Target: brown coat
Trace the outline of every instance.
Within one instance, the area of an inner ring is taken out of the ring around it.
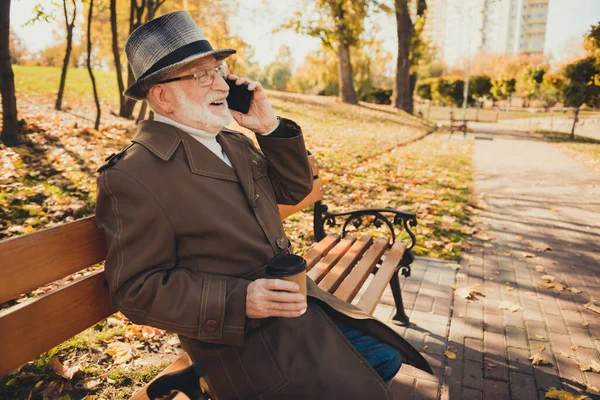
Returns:
[[[337,313],[350,323],[401,350],[407,363],[430,372],[429,365],[415,349],[391,329],[360,310],[319,289],[312,281],[308,282],[308,311],[300,317],[251,320],[245,316],[246,289],[251,281],[264,275],[264,263],[289,246],[276,204],[297,204],[311,191],[312,179],[303,138],[299,126],[283,118],[280,127],[270,136],[257,138],[264,155],[256,150],[251,141],[240,133],[223,130],[217,138],[235,168],[230,168],[208,149],[184,132],[161,122],[143,121],[128,150],[112,158],[99,174],[96,219],[107,240],[106,276],[113,304],[135,323],[154,326],[178,333],[184,346],[193,359],[201,358],[211,390],[218,399],[389,399],[389,394],[382,380],[349,343],[326,314]]]

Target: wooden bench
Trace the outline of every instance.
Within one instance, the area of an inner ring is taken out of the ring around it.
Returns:
[[[453,113],[454,112],[450,111],[450,134],[452,135],[455,130],[458,131],[462,131],[464,136],[466,136],[467,130],[467,121],[466,119],[458,120],[454,119]]]
[[[310,159],[314,177],[313,191],[297,206],[279,206],[282,219],[314,203],[314,233],[318,241],[305,255],[309,269],[308,274],[321,288],[350,303],[371,274],[375,274],[357,305],[372,314],[386,287],[390,282],[397,308],[394,320],[408,325],[408,319],[404,311],[400,289],[398,273],[409,276],[413,257],[410,249],[415,245],[415,237],[409,228],[416,226],[416,215],[391,209],[369,209],[343,213],[331,213],[322,202],[323,190],[315,158],[311,154]],[[0,311],[0,377],[4,377],[22,365],[106,318],[117,311],[111,306],[103,268],[99,268],[83,277],[43,295]],[[94,216],[83,219],[18,237],[0,241],[0,304],[23,294],[104,261],[106,254],[104,234],[96,227]],[[359,228],[368,222],[391,229],[390,238],[365,235],[357,237],[347,234],[350,227]],[[185,354],[158,375],[180,371],[191,365],[189,357]],[[410,244],[396,238],[394,226],[404,230],[410,239]],[[325,225],[339,225],[338,234],[325,234]],[[131,399],[147,399],[148,384]],[[388,248],[387,256],[381,259]],[[186,398],[180,394],[175,398]]]

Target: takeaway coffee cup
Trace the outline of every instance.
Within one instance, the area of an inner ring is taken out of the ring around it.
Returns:
[[[297,283],[300,287],[300,292],[306,297],[306,271],[307,265],[303,257],[292,254],[283,253],[271,260],[267,265],[266,274],[271,278],[276,278],[291,281]]]

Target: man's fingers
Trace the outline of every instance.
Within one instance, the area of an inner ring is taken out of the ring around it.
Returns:
[[[271,302],[280,303],[301,303],[305,304],[305,300],[304,296],[300,293],[294,293],[282,291],[268,291],[266,297],[266,299]]]
[[[264,288],[270,290],[277,290],[291,292],[299,292],[299,285],[294,282],[284,280],[280,279],[263,279],[264,282],[261,282]]]
[[[271,313],[273,312],[288,311],[293,311],[298,312],[303,310],[307,308],[307,304],[303,302],[285,303],[273,302],[269,302],[264,304],[264,310]]]

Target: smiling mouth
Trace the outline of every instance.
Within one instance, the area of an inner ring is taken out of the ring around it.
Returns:
[[[226,100],[222,100],[218,101],[212,102],[208,105],[218,107],[223,106],[226,102]]]

